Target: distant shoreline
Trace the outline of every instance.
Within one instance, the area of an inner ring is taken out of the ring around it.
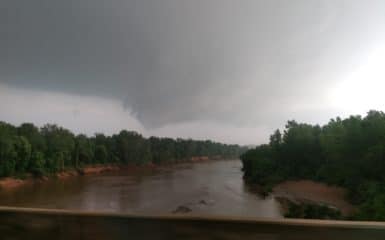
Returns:
[[[186,160],[180,160],[175,162],[169,163],[164,163],[158,164],[150,163],[139,165],[129,164],[131,165],[117,164],[99,164],[89,165],[84,167],[80,169],[69,169],[47,176],[35,177],[30,174],[23,179],[18,178],[14,177],[8,177],[0,178],[0,190],[14,190],[20,187],[40,182],[48,181],[52,179],[57,179],[62,180],[73,177],[78,176],[85,176],[105,173],[108,172],[119,171],[123,170],[129,173],[133,173],[143,171],[160,169],[161,167],[170,166],[174,166],[185,163],[192,163],[203,162],[223,159],[218,157],[212,158],[205,156],[199,157],[192,157]]]

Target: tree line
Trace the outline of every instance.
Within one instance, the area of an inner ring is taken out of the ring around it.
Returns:
[[[359,207],[357,212],[350,218],[364,220],[385,220],[385,113],[372,110],[365,117],[357,116],[351,116],[345,119],[338,118],[332,119],[324,126],[314,125],[292,121],[288,121],[283,132],[276,130],[270,137],[269,143],[261,145],[242,154],[241,159],[243,163],[244,178],[247,182],[258,183],[268,192],[277,183],[287,180],[309,179],[343,187],[348,190],[348,199]]]
[[[154,137],[146,138],[136,132],[132,131],[123,130],[118,133],[111,136],[107,136],[99,133],[91,137],[82,134],[76,135],[67,129],[53,124],[48,124],[40,128],[30,123],[24,123],[17,127],[5,122],[0,122],[0,177],[19,175],[27,173],[31,173],[35,175],[44,175],[54,173],[68,169],[80,169],[86,165],[99,164],[133,164],[137,165],[149,163],[159,164],[176,162],[191,159],[191,157],[200,156],[227,158],[238,157],[245,149],[237,145],[230,145],[214,142],[209,140],[203,141]]]

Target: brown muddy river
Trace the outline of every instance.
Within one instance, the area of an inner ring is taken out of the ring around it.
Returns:
[[[18,189],[0,192],[0,205],[7,206],[47,208],[94,211],[103,211],[123,213],[146,214],[170,214],[181,205],[193,210],[187,214],[202,215],[223,215],[257,217],[282,218],[278,203],[272,198],[263,199],[252,193],[245,187],[242,179],[241,164],[240,160],[227,160],[225,161],[213,161],[209,162],[179,165],[175,167],[134,174],[123,171],[114,172],[98,175],[73,177],[62,180],[52,180],[23,187]]]

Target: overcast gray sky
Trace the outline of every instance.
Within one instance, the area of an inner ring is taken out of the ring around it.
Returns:
[[[321,0],[133,0],[2,0],[0,4],[0,119],[12,123],[33,122],[39,126],[47,122],[57,123],[78,133],[104,132],[110,134],[124,128],[138,131],[147,136],[152,135],[178,137],[207,138],[230,143],[253,144],[265,142],[272,130],[283,127],[288,119],[321,124],[338,115],[362,114],[371,109],[385,110],[385,97],[382,91],[385,87],[385,1]]]

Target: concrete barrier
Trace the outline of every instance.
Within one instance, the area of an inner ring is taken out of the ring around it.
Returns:
[[[170,215],[166,216],[144,216],[108,213],[83,212],[55,210],[18,208],[0,207],[0,239],[52,239],[56,240],[63,239],[90,239],[94,240],[103,239],[195,239],[203,240],[210,239],[240,239],[245,240],[252,239],[271,240],[275,239],[284,240],[319,240],[324,239],[352,240],[363,239],[368,240],[385,239],[385,223],[379,222],[322,221],[318,220],[289,220],[260,219],[225,217],[183,216]]]

